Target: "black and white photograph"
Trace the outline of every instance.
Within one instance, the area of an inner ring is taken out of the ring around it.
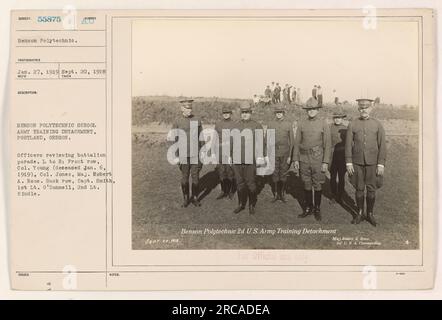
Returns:
[[[439,87],[437,57],[437,9],[423,6],[386,9],[379,4],[352,3],[352,7],[295,3],[285,8],[272,2],[273,9],[248,3],[215,7],[178,7],[110,10],[67,8],[60,10],[21,9],[10,11],[9,52],[5,103],[7,131],[7,215],[5,221],[7,280],[12,291],[73,292],[106,291],[124,296],[132,290],[142,297],[149,291],[201,294],[207,300],[218,291],[228,300],[223,314],[258,314],[258,304],[249,303],[244,308],[231,293],[242,293],[246,299],[259,299],[259,293],[267,292],[278,298],[285,292],[303,300],[308,292],[315,298],[330,295],[346,299],[362,296],[385,297],[381,290],[395,295],[404,290],[427,292],[437,284],[437,262],[439,169],[437,93]],[[191,309],[188,303],[175,305],[168,314],[208,316],[219,308]]]
[[[132,250],[258,249],[325,250],[416,250],[421,248],[420,195],[421,137],[420,100],[420,53],[419,24],[408,18],[369,17],[238,18],[196,19],[132,20],[131,58],[132,90]]]

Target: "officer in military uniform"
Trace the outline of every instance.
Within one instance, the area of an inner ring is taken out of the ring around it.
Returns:
[[[259,129],[263,131],[263,127],[257,122],[251,119],[252,110],[249,102],[245,101],[242,102],[240,107],[241,115],[241,120],[237,122],[236,128],[241,132],[244,130],[251,130],[251,135],[245,135],[241,136],[241,148],[239,157],[236,157],[234,152],[233,155],[233,169],[237,187],[238,200],[239,204],[233,213],[238,213],[245,209],[248,199],[249,205],[249,214],[253,215],[255,212],[255,208],[257,201],[256,172],[257,165],[262,165],[264,160],[260,157],[255,157],[255,131]],[[248,154],[247,152],[253,152],[252,154]]]
[[[315,98],[309,98],[303,108],[307,111],[308,117],[305,121],[301,121],[298,126],[295,138],[294,151],[294,162],[295,170],[300,171],[301,178],[304,184],[305,196],[305,208],[303,213],[298,217],[305,218],[313,213],[316,220],[321,221],[321,215],[320,208],[322,192],[322,185],[325,181],[325,172],[327,171],[331,153],[331,140],[330,129],[325,120],[319,118],[318,115],[320,106]],[[312,188],[314,191],[314,200],[313,202]]]
[[[357,99],[360,116],[349,124],[347,131],[345,150],[346,165],[348,174],[353,179],[356,190],[356,203],[359,211],[351,223],[358,224],[364,219],[364,200],[366,200],[367,210],[366,220],[375,227],[377,225],[373,211],[375,200],[376,189],[381,187],[384,173],[384,169],[386,158],[386,147],[385,132],[381,123],[377,120],[370,117],[373,100],[369,99]]]
[[[217,200],[229,196],[230,199],[232,199],[234,194],[234,175],[232,167],[228,160],[231,156],[231,151],[233,142],[231,138],[229,142],[223,140],[223,130],[230,130],[236,127],[235,121],[231,119],[232,112],[231,108],[227,106],[223,106],[222,111],[222,115],[223,119],[215,123],[215,128],[214,128],[218,135],[219,142],[219,152],[218,157],[219,163],[217,166],[217,170],[219,177],[221,189],[221,192],[217,198]],[[225,149],[229,145],[228,154],[224,155],[222,149],[224,145]]]
[[[199,157],[199,151],[202,146],[202,142],[198,141],[198,147],[192,155],[190,145],[193,137],[193,132],[191,132],[191,125],[192,121],[197,132],[194,136],[199,137],[202,130],[202,126],[201,122],[192,112],[192,107],[193,99],[185,99],[180,101],[182,114],[183,116],[176,119],[172,126],[172,129],[181,129],[186,133],[187,141],[185,141],[187,148],[187,157],[184,159],[179,158],[179,168],[182,174],[181,181],[181,187],[183,195],[183,202],[182,207],[186,207],[192,202],[196,207],[201,205],[198,199],[199,191],[199,173],[202,167]],[[191,197],[189,193],[189,176],[192,180],[191,189]],[[176,141],[180,142],[177,137]],[[179,157],[179,151],[177,156]]]
[[[347,131],[347,127],[343,123],[344,118],[345,120],[346,115],[342,110],[338,110],[333,113],[333,122],[334,122],[331,126],[331,136],[333,152],[332,155],[332,159],[330,169],[330,185],[333,198],[331,199],[333,204],[336,201],[341,204],[344,191],[345,185],[346,162],[345,159],[345,142]]]
[[[292,123],[285,119],[285,110],[281,107],[276,107],[274,111],[275,113],[275,120],[269,123],[267,127],[267,132],[273,129],[275,133],[275,164],[274,171],[272,175],[272,189],[274,197],[272,202],[279,200],[286,203],[285,195],[287,175],[292,160],[292,156],[294,141],[294,135]]]

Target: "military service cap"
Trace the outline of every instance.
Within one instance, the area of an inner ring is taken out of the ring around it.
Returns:
[[[240,105],[240,111],[243,112],[251,112],[252,110],[251,106],[249,101],[242,101]]]
[[[304,109],[315,109],[323,107],[319,105],[317,100],[315,98],[311,97],[307,100],[305,107],[304,105],[303,108]]]
[[[195,100],[193,99],[183,99],[179,101],[182,106],[187,109],[192,109],[192,102]]]
[[[284,108],[280,106],[277,106],[276,108],[275,106],[274,113],[284,113],[286,112]]]
[[[228,106],[223,106],[222,109],[222,113],[232,113],[232,109]]]
[[[365,98],[359,98],[361,99],[356,99],[357,103],[358,101],[358,106],[361,108],[367,108],[371,106],[372,106],[372,104],[374,100]]]
[[[334,111],[333,114],[333,118],[345,118],[346,116],[345,112],[341,109]]]

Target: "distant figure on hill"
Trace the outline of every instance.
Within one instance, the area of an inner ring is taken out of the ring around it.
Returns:
[[[279,84],[280,83],[276,83],[276,84],[274,92],[274,97],[275,103],[277,103],[281,102],[281,98],[280,96],[281,92],[281,88]]]
[[[271,87],[271,93],[272,103],[276,103],[276,99],[275,98],[276,96],[275,91],[276,87],[275,82],[272,82]]]
[[[380,104],[380,98],[378,97],[376,97],[374,101],[374,105],[376,105],[376,106]]]
[[[290,88],[288,84],[286,84],[283,90],[283,96],[282,100],[284,104],[288,104],[290,103],[290,99],[289,94]]]
[[[301,89],[299,88],[297,88],[296,93],[296,103],[297,105],[301,105],[302,104]]]
[[[272,90],[271,90],[269,85],[268,84],[265,90],[264,94],[266,98],[271,98],[272,92]]]
[[[322,89],[320,85],[318,85],[317,88],[317,95],[318,105],[321,106],[323,105],[323,98]]]
[[[339,97],[338,97],[336,89],[333,89],[334,101],[334,102],[337,107],[340,103],[339,102]]]
[[[297,89],[294,85],[290,88],[292,88],[290,92],[291,100],[292,103],[295,104],[296,104],[297,100],[296,101],[297,97]]]

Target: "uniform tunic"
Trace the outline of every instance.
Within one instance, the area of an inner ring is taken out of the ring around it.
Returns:
[[[258,129],[263,130],[262,125],[253,120],[241,120],[236,123],[236,128],[241,132],[245,129],[251,130],[252,134],[251,136],[242,136],[240,145],[235,145],[236,141],[234,140],[233,148],[236,149],[240,146],[240,157],[235,157],[235,153],[233,153],[233,166],[234,176],[236,180],[238,190],[243,190],[247,187],[251,193],[256,191],[256,170],[255,147],[255,131]],[[263,152],[265,152],[265,146],[263,146]]]
[[[294,150],[294,161],[300,161],[300,167],[301,179],[303,180],[305,190],[311,190],[312,186],[316,190],[322,190],[322,185],[325,181],[325,174],[321,171],[322,167],[322,163],[330,163],[331,147],[331,140],[330,129],[327,123],[322,119],[316,117],[314,118],[309,118],[298,125],[295,139]]]
[[[189,175],[192,179],[192,183],[198,184],[199,180],[199,172],[202,168],[202,164],[199,159],[199,151],[201,147],[203,142],[199,142],[199,136],[202,131],[202,126],[201,122],[198,118],[193,115],[187,117],[180,117],[176,119],[172,126],[172,129],[179,129],[183,130],[186,134],[187,156],[185,159],[180,159],[179,167],[182,174],[181,183],[185,184],[189,183]],[[194,143],[197,147],[193,154],[191,154],[191,149],[189,144]],[[193,132],[191,132],[191,125],[192,121],[195,128],[196,128],[194,136],[192,136]],[[197,139],[196,143],[192,140],[196,138]],[[176,142],[180,139],[177,137]],[[179,157],[179,150],[178,155]]]
[[[274,171],[272,175],[272,179],[274,182],[281,181],[285,182],[287,178],[286,174],[289,168],[289,164],[287,164],[287,160],[292,154],[294,142],[294,136],[293,127],[291,122],[283,119],[270,122],[267,127],[267,131],[273,129],[275,133],[275,141],[274,145],[275,155],[275,166]],[[273,147],[268,145],[267,148]]]
[[[371,118],[365,119],[359,118],[354,120],[349,124],[346,137],[345,152],[346,163],[352,163],[355,169],[354,180],[354,184],[358,195],[363,196],[365,188],[367,188],[367,197],[374,197],[376,189],[382,185],[382,177],[376,175],[376,171],[377,165],[385,165],[386,157],[386,149],[385,132],[383,126],[378,120]]]
[[[232,180],[234,176],[232,166],[228,162],[228,157],[231,156],[231,151],[233,147],[233,142],[230,138],[230,146],[226,156],[223,156],[223,150],[222,152],[223,145],[226,149],[229,144],[229,141],[223,141],[222,131],[226,129],[230,130],[238,126],[236,124],[230,117],[228,120],[223,119],[217,122],[214,129],[217,132],[219,141],[219,152],[218,157],[219,163],[217,166],[217,170],[220,180],[228,179]]]

